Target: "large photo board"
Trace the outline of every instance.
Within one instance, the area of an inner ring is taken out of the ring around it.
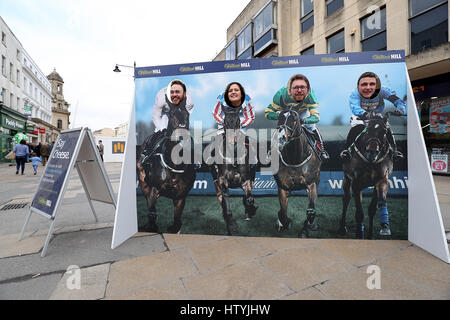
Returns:
[[[137,68],[135,72],[136,162],[136,198],[138,231],[249,236],[331,238],[408,239],[408,202],[406,71],[403,51],[374,52],[270,58]]]

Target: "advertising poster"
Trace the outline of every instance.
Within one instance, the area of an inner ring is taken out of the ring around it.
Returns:
[[[39,185],[32,202],[31,206],[50,217],[54,215],[56,205],[62,191],[63,184],[69,170],[73,154],[80,136],[81,130],[82,129],[73,131],[61,133],[54,145],[50,159],[46,166]]]
[[[431,167],[433,172],[447,173],[448,171],[448,155],[444,153],[432,153],[431,156]]]
[[[406,91],[404,51],[379,52],[351,53],[210,62],[139,68],[135,69],[136,133],[136,186],[138,230],[148,232],[277,237],[408,239],[408,197]],[[355,192],[357,186],[362,186],[362,211],[355,208],[355,198],[350,199],[343,219],[343,199]],[[373,217],[372,229],[369,215]]]
[[[440,99],[433,101],[430,105],[430,132],[435,133],[450,133],[450,98],[446,98],[444,99]]]

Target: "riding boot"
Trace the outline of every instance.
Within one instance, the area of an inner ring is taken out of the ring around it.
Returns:
[[[387,135],[387,137],[388,141],[392,148],[393,152],[393,160],[396,161],[403,159],[404,156],[403,155],[400,151],[397,150],[397,146],[390,126],[388,126]]]
[[[352,127],[349,132],[347,138],[345,146],[345,149],[340,153],[340,157],[344,160],[350,160],[351,156],[350,146],[351,147],[352,146],[356,139],[359,134],[364,130],[365,126],[363,125],[357,125],[353,127]]]
[[[142,153],[141,154],[141,163],[144,165],[152,156],[156,151],[161,144],[163,140],[165,137],[166,130],[162,130],[162,131],[155,132],[150,138],[150,139],[146,144]]]
[[[330,157],[326,150],[325,149],[322,138],[318,129],[317,128],[312,132],[314,132],[314,136],[316,143],[316,145],[319,151],[322,158],[323,159],[329,159]]]

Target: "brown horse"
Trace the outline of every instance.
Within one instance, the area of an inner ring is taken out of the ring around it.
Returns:
[[[240,188],[244,191],[243,202],[245,209],[245,219],[250,220],[256,213],[257,207],[254,203],[254,198],[252,194],[252,189],[254,185],[256,168],[256,157],[252,163],[250,160],[250,153],[256,156],[256,152],[250,152],[254,145],[249,145],[247,137],[240,129],[240,123],[239,112],[241,108],[226,107],[222,106],[224,114],[224,133],[217,136],[215,141],[208,147],[211,148],[215,143],[215,150],[220,153],[214,155],[215,164],[208,160],[209,167],[213,178],[217,196],[222,209],[223,216],[225,221],[228,235],[238,232],[238,225],[232,215],[229,197],[229,188]],[[224,150],[229,151],[233,150],[231,158]]]
[[[299,105],[291,107],[287,107],[281,98],[280,105],[283,109],[279,115],[277,127],[278,133],[277,137],[278,141],[279,167],[278,171],[274,176],[278,186],[278,193],[280,205],[277,224],[279,232],[280,231],[290,228],[292,224],[292,220],[287,216],[288,200],[291,191],[306,189],[309,200],[309,205],[307,209],[307,218],[304,222],[303,226],[297,236],[304,238],[309,236],[309,231],[313,231],[317,230],[316,214],[315,203],[317,198],[320,175],[321,160],[315,149],[310,142],[303,124],[302,120],[299,115]]]
[[[172,105],[166,98],[166,100],[170,107],[168,118],[168,126],[164,140],[158,148],[151,156],[145,157],[145,152],[146,148],[150,142],[151,136],[146,139],[141,148],[143,155],[142,159],[137,161],[137,170],[140,187],[147,201],[148,215],[148,222],[141,231],[150,232],[158,232],[156,205],[157,200],[161,195],[173,200],[174,210],[174,222],[167,230],[172,233],[178,233],[182,225],[181,217],[184,207],[187,195],[192,188],[195,181],[196,176],[193,164],[174,164],[172,157],[172,150],[178,144],[188,142],[183,140],[171,138],[172,133],[177,129],[184,129],[189,130],[189,112],[185,109],[186,99],[183,100],[179,106]]]
[[[389,144],[386,136],[388,128],[388,113],[384,117],[380,115],[372,115],[369,119],[367,127],[357,138],[352,147],[352,155],[351,159],[343,164],[344,177],[343,186],[344,193],[342,215],[338,232],[343,235],[348,231],[345,224],[347,208],[351,199],[351,191],[353,191],[356,209],[355,217],[356,223],[356,238],[364,239],[364,213],[362,205],[362,190],[369,187],[374,187],[372,195],[372,199],[368,209],[369,223],[368,238],[373,239],[373,219],[375,215],[377,207],[380,217],[380,224],[381,226],[380,235],[390,235],[386,200],[388,189],[388,179],[393,170],[392,149]]]

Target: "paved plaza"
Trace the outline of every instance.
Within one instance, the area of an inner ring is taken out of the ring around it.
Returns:
[[[93,202],[99,220],[96,224],[83,189],[75,169],[67,188],[63,202],[56,219],[56,227],[45,258],[40,256],[50,224],[49,220],[34,213],[28,224],[24,240],[19,242],[18,238],[28,212],[30,203],[44,168],[40,165],[38,175],[33,175],[31,165],[28,165],[24,176],[15,175],[15,167],[0,163],[0,209],[8,205],[16,205],[16,209],[0,210],[0,299],[53,299],[124,300],[128,299],[239,300],[244,299],[255,300],[366,299],[370,300],[397,299],[450,299],[450,266],[444,262],[407,241],[387,240],[370,241],[364,240],[266,238],[139,233],[114,250],[110,249],[114,222],[114,207],[108,204]],[[450,232],[450,176],[434,176],[446,230]],[[119,190],[121,163],[105,163],[115,194]],[[373,265],[380,269],[380,289],[367,287]],[[80,282],[78,287],[74,277],[79,276]]]

